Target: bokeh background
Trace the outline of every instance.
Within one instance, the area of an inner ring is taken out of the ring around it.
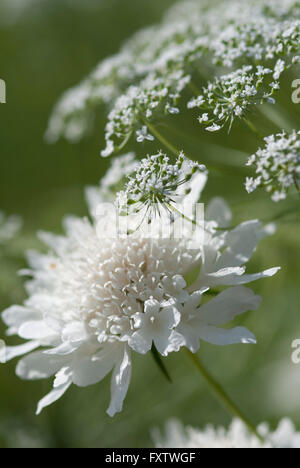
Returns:
[[[7,82],[7,104],[0,106],[1,155],[0,160],[0,210],[21,215],[25,221],[21,233],[7,245],[0,247],[0,310],[25,298],[21,279],[16,272],[26,265],[24,254],[26,249],[42,248],[35,236],[37,229],[61,232],[61,220],[65,214],[87,215],[83,192],[84,186],[97,183],[110,163],[99,156],[103,141],[104,113],[99,111],[94,131],[78,144],[72,145],[62,141],[52,146],[45,143],[44,135],[51,109],[62,92],[77,83],[103,58],[117,51],[124,40],[141,27],[156,22],[174,0],[0,0],[1,78]],[[224,385],[231,395],[255,423],[268,420],[274,426],[282,416],[290,416],[300,430],[300,367],[291,363],[291,342],[300,336],[300,264],[299,260],[300,232],[299,204],[295,198],[276,206],[260,194],[249,197],[243,190],[242,183],[246,173],[241,164],[249,154],[257,149],[257,140],[245,127],[236,127],[230,135],[199,135],[199,126],[190,124],[181,113],[180,128],[190,136],[185,144],[194,156],[202,161],[217,161],[225,166],[221,171],[213,173],[204,196],[204,203],[213,196],[224,196],[232,205],[237,221],[259,217],[267,222],[278,218],[278,230],[275,236],[262,242],[250,266],[253,271],[281,264],[283,270],[274,278],[254,285],[255,291],[263,296],[263,305],[257,312],[248,314],[238,321],[251,329],[259,339],[256,346],[239,345],[223,348],[203,344],[199,354],[209,369]],[[112,420],[105,413],[109,398],[109,378],[88,389],[71,388],[62,399],[39,416],[35,416],[36,402],[50,390],[51,382],[22,382],[14,375],[15,362],[0,367],[0,447],[148,447],[152,445],[151,434],[153,427],[162,428],[169,418],[178,418],[186,424],[201,427],[208,423],[228,425],[230,418],[218,404],[183,352],[171,355],[164,361],[173,379],[173,384],[168,383],[150,356],[135,356],[132,381],[123,412]],[[298,126],[300,106],[291,103],[291,75],[280,97],[291,125]],[[274,131],[269,123],[257,117],[257,126],[261,126],[266,134]],[[0,324],[0,336],[4,336],[4,326]],[[180,146],[180,134],[174,136]]]

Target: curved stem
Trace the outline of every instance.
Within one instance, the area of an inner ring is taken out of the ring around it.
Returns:
[[[189,357],[202,375],[216,396],[225,408],[232,414],[241,420],[249,430],[251,432],[261,441],[263,442],[264,440],[257,431],[256,427],[253,425],[243,413],[235,404],[226,393],[221,386],[221,385],[216,382],[203,365],[197,356],[187,349],[186,350]]]
[[[179,150],[168,141],[149,121],[145,121],[145,123],[150,131],[154,134],[159,141],[166,147],[175,155],[177,156],[180,154],[180,150]]]
[[[170,142],[149,122],[145,120],[144,122],[147,127],[152,134],[167,148],[175,155],[177,156],[179,155],[181,151],[177,148]],[[204,163],[208,170],[217,172],[221,172],[223,170],[234,170],[240,173],[239,167],[221,163],[214,163],[214,164],[210,162],[208,163],[205,161]],[[189,159],[193,159],[194,158],[190,158],[188,155]],[[244,173],[243,171],[243,175],[245,175]]]
[[[175,213],[180,215],[184,220],[190,222],[195,225],[198,226],[197,222],[195,220],[191,219],[186,216],[181,212],[174,206],[171,204],[168,205],[168,206],[171,211],[175,212]]]
[[[259,132],[255,126],[249,119],[245,118],[244,117],[244,122],[245,122],[252,132],[253,132],[258,136],[259,136],[260,139],[264,139],[263,135]]]
[[[277,101],[277,105],[275,108],[274,105],[271,108],[267,105],[263,105],[257,106],[257,108],[261,115],[262,115],[273,125],[279,129],[278,131],[282,131],[282,129],[288,130],[292,130],[295,126],[285,114],[284,108],[283,110],[281,105],[280,107]],[[279,110],[278,109],[279,106]]]

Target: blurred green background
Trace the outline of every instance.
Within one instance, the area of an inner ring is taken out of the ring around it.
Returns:
[[[173,0],[93,0],[78,2],[55,0],[32,0],[31,5],[6,20],[0,9],[1,78],[7,82],[7,104],[0,106],[1,157],[0,162],[0,209],[8,214],[17,213],[25,219],[22,233],[5,248],[0,246],[0,310],[14,303],[20,303],[25,297],[21,279],[15,273],[26,265],[23,253],[26,248],[40,248],[34,234],[39,229],[61,232],[61,218],[68,213],[86,215],[83,191],[85,185],[96,184],[110,163],[100,158],[99,153],[103,143],[104,114],[98,113],[95,131],[77,145],[71,145],[63,141],[52,146],[45,143],[43,137],[51,110],[61,93],[78,82],[103,58],[117,51],[123,41],[139,28],[158,20]],[[51,388],[51,382],[22,382],[14,374],[15,362],[0,367],[0,447],[147,447],[152,445],[150,433],[153,427],[162,427],[169,418],[178,418],[186,424],[200,427],[208,423],[228,425],[230,418],[216,401],[183,352],[169,356],[165,361],[173,380],[171,385],[164,379],[150,355],[134,357],[133,377],[123,412],[112,420],[105,413],[109,399],[109,378],[88,389],[71,388],[65,397],[38,417],[34,414],[37,401]],[[282,265],[282,271],[275,278],[254,284],[253,289],[263,296],[263,305],[257,312],[248,314],[238,320],[253,331],[259,340],[256,346],[239,345],[223,348],[203,344],[200,352],[201,358],[254,422],[268,421],[274,425],[282,416],[290,416],[300,429],[300,368],[291,363],[291,342],[300,337],[299,292],[300,265],[299,260],[300,232],[299,223],[294,215],[281,217],[276,236],[262,242],[250,267],[252,271],[278,265]],[[233,207],[237,220],[260,217],[267,222],[296,206],[299,221],[299,205],[296,198],[275,207],[262,193],[249,197],[241,188],[246,171],[239,168],[247,157],[239,151],[250,153],[257,149],[257,138],[242,126],[237,126],[230,135],[206,135],[196,124],[186,120],[184,114],[178,117],[178,125],[189,137],[185,144],[192,156],[202,161],[218,160],[230,166],[212,174],[203,201],[215,196],[225,196]],[[290,76],[280,98],[292,125],[297,126],[300,107],[290,104]],[[266,135],[275,129],[259,114],[255,119]],[[172,137],[180,145],[178,132]],[[2,337],[5,329],[1,323],[0,330]]]

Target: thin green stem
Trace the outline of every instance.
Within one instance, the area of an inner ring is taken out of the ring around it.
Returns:
[[[258,111],[273,125],[276,126],[281,132],[283,128],[287,131],[291,130],[295,127],[285,114],[285,112],[281,107],[280,112],[277,107],[275,108],[274,106],[270,107],[267,105],[262,105],[257,107]]]
[[[238,175],[245,177],[248,173],[246,167],[245,168],[233,163],[227,162],[228,158],[226,157],[223,158],[225,162],[216,159],[212,160],[211,156],[208,163],[206,154],[209,148],[211,154],[212,150],[214,153],[219,152],[225,152],[229,154],[234,155],[235,154],[241,158],[249,158],[249,154],[236,149],[225,146],[221,146],[206,140],[200,140],[194,136],[190,134],[185,133],[177,128],[174,127],[169,124],[163,123],[164,127],[170,132],[178,137],[179,135],[183,138],[188,138],[189,143],[193,142],[193,146],[201,144],[202,155],[204,153],[206,156],[202,157],[202,161],[206,166],[209,170],[223,174],[222,173],[225,171],[230,173],[234,172]]]
[[[177,156],[179,155],[181,151],[177,148],[162,135],[150,122],[145,120],[144,122],[147,126],[150,132],[167,148],[175,155]],[[205,160],[204,163],[208,170],[212,171],[221,172],[222,170],[226,170],[230,171],[234,170],[238,172],[240,172],[240,168],[236,166],[228,165],[230,164],[217,163],[211,164],[213,163],[207,163]],[[190,157],[189,157],[189,159],[194,159]],[[243,171],[243,175],[245,175],[244,173]]]
[[[175,155],[177,156],[180,154],[180,150],[179,150],[162,135],[149,121],[145,121],[145,123],[153,135],[166,147]]]
[[[224,151],[224,150],[238,155],[241,157],[249,157],[249,153],[238,150],[235,148],[229,147],[225,145],[222,145],[222,146],[207,140],[208,139],[204,139],[200,141],[199,140],[198,138],[191,134],[188,134],[179,129],[174,127],[169,124],[163,123],[162,125],[175,135],[185,138],[188,136],[188,139],[193,141],[199,145],[199,143],[218,151]],[[230,166],[230,164],[227,165]]]
[[[198,225],[195,220],[191,219],[186,216],[175,207],[171,204],[168,205],[168,206],[171,211],[175,212],[175,213],[180,215],[182,218],[183,219],[189,222],[190,222],[195,225],[198,226]]]
[[[254,124],[249,120],[245,118],[244,119],[244,120],[247,125],[251,130],[253,132],[262,139],[264,138],[262,134],[258,131]]]
[[[249,430],[251,432],[260,440],[263,442],[264,440],[257,431],[256,427],[254,426],[230,398],[223,389],[220,384],[218,384],[205,368],[197,356],[197,355],[188,350],[186,350],[189,357],[197,368],[212,390],[216,396],[225,408],[225,409],[238,418],[244,423]]]

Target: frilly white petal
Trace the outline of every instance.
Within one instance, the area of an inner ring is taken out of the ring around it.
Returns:
[[[100,188],[92,186],[88,186],[85,190],[85,196],[89,209],[90,213],[94,216],[96,215],[97,209],[100,203],[102,203],[106,200],[101,196]]]
[[[16,346],[6,346],[5,349],[5,362],[7,362],[15,358],[28,353],[36,349],[41,345],[38,341],[29,341],[29,342]]]
[[[111,399],[107,414],[112,417],[117,413],[121,411],[123,406],[123,402],[126,396],[129,387],[131,375],[131,371],[132,367],[129,347],[125,345],[124,350],[124,354],[122,358],[119,362],[115,367],[112,377],[111,384]]]
[[[173,332],[169,340],[169,345],[167,351],[167,353],[175,351],[175,352],[179,352],[180,348],[184,346],[194,353],[198,351],[200,347],[200,341],[199,334],[196,328],[186,323],[181,323],[177,329],[177,331]]]
[[[222,292],[205,304],[199,309],[199,319],[205,323],[213,325],[222,325],[233,320],[235,316],[240,315],[249,310],[256,310],[260,305],[262,300],[260,296],[255,295],[251,289],[241,286],[236,286],[238,287],[229,288]]]
[[[236,228],[227,232],[225,240],[226,244],[226,250],[220,257],[217,263],[217,267],[220,269],[230,265],[233,267],[237,267],[246,264],[254,253],[256,249],[261,236],[262,226],[260,222],[256,220],[252,220],[241,224]]]
[[[248,283],[256,281],[260,279],[266,278],[274,276],[277,272],[281,270],[281,267],[275,267],[263,271],[263,272],[258,273],[254,274],[248,274],[240,276],[236,276],[238,277],[231,279],[233,280],[229,283],[225,283],[223,284],[232,285],[239,285]]]
[[[71,385],[72,382],[68,380],[67,382],[55,388],[42,399],[39,402],[37,408],[36,415],[39,415],[44,408],[50,405],[55,402],[59,399],[61,398]]]
[[[81,342],[72,343],[70,342],[64,342],[58,346],[45,351],[44,350],[44,354],[49,355],[61,355],[61,356],[70,354],[80,347],[81,343]]]
[[[196,283],[195,287],[205,284],[209,286],[230,286],[241,285],[256,281],[260,279],[274,276],[281,268],[280,267],[276,267],[263,271],[259,273],[251,274],[244,274],[246,268],[236,267],[234,268],[224,268],[214,273],[204,274],[206,273],[201,273]]]
[[[88,337],[84,323],[77,321],[73,321],[65,326],[62,331],[62,338],[64,341],[74,343],[79,342],[84,340]]]
[[[73,363],[72,368],[72,380],[74,384],[80,387],[84,387],[95,384],[102,380],[113,368],[120,354],[120,347],[114,345],[110,346],[108,345],[95,355],[91,356],[84,356]]]
[[[41,313],[29,309],[25,307],[19,306],[12,306],[4,311],[2,314],[2,318],[5,324],[10,327],[9,334],[17,334],[20,326],[26,322],[33,320],[40,319],[42,318]]]
[[[145,330],[141,329],[137,331],[133,333],[133,334],[129,339],[128,344],[132,349],[138,353],[143,354],[145,354],[151,350],[152,346],[152,335],[148,335],[150,334]]]
[[[205,218],[208,222],[212,221],[216,223],[218,227],[225,228],[229,226],[232,220],[232,214],[231,210],[229,206],[223,198],[216,197],[210,202],[205,212]]]
[[[255,336],[248,330],[243,327],[236,327],[228,330],[211,326],[204,326],[199,330],[199,334],[201,339],[215,345],[220,346],[224,346],[238,343],[251,344],[255,344],[256,342]]]
[[[28,380],[37,380],[41,379],[48,378],[57,373],[59,369],[63,366],[65,361],[60,357],[51,357],[45,354],[41,351],[38,351],[27,356],[19,361],[16,368],[16,373],[20,378]]]
[[[52,328],[48,327],[48,326],[44,320],[39,320],[35,321],[30,321],[26,322],[22,325],[21,326],[18,333],[21,338],[26,339],[42,340],[46,339],[51,338],[56,334]]]

